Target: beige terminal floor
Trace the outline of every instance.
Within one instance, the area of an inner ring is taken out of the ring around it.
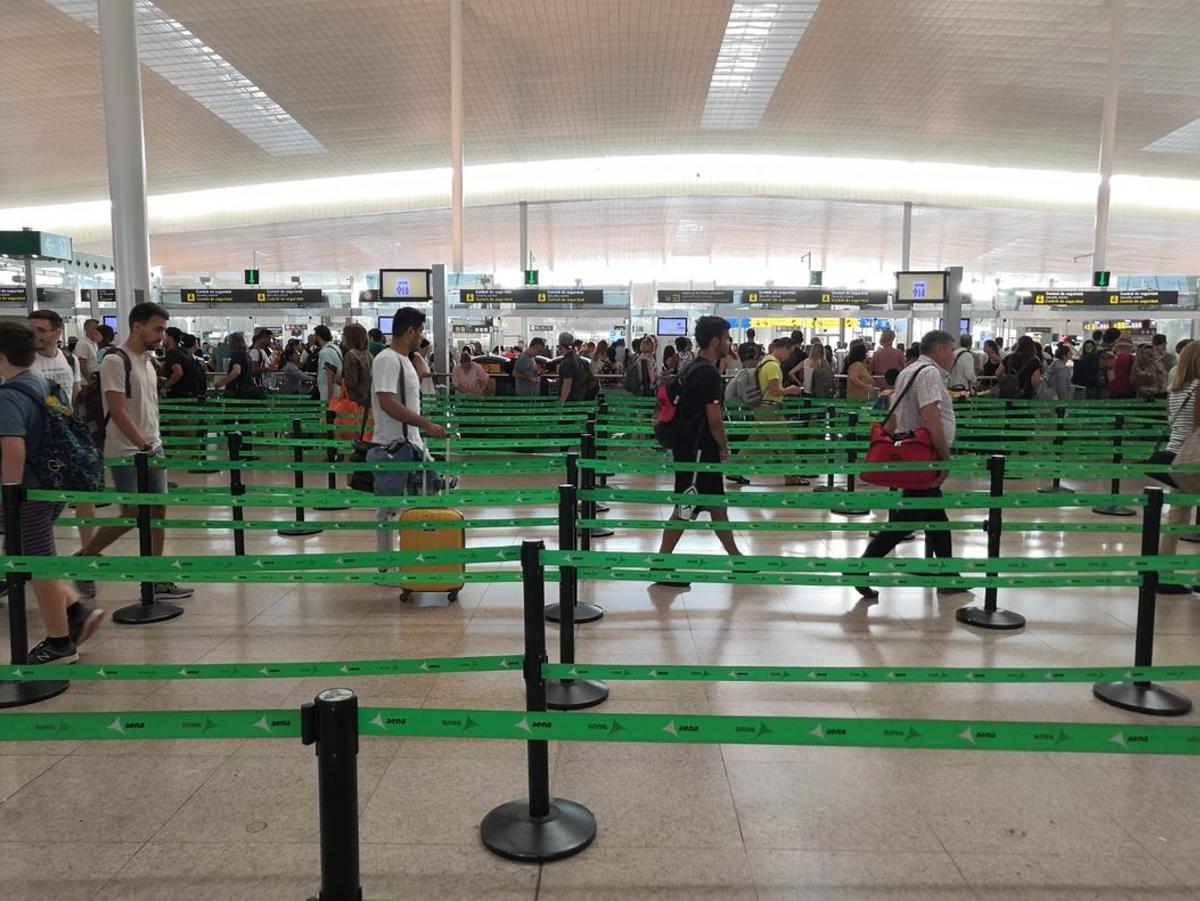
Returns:
[[[524,747],[514,742],[365,739],[359,761],[363,882],[368,897],[416,899],[1006,899],[1183,899],[1200,897],[1200,760],[1185,758],[728,746],[551,745],[553,791],[591,807],[600,825],[595,845],[576,858],[544,866],[521,866],[494,857],[479,844],[478,822],[492,806],[525,795]],[[0,897],[6,901],[98,899],[299,899],[318,887],[314,756],[297,741],[0,744]],[[986,633],[956,625],[953,611],[964,602],[920,587],[886,590],[874,606],[858,601],[852,590],[702,586],[678,592],[630,582],[583,586],[609,610],[601,622],[579,627],[579,661],[676,664],[1040,666],[1130,663],[1137,603],[1130,589],[1061,590],[1048,578],[1044,590],[1001,594],[1001,603],[1029,616],[1020,632]],[[411,607],[385,587],[199,585],[181,618],[144,628],[107,624],[84,649],[85,663],[269,661],[520,653],[520,585],[469,586],[454,607]],[[617,682],[605,709],[613,711],[1120,722],[1147,722],[1092,699],[1089,685],[787,685]],[[294,679],[250,682],[75,684],[65,695],[32,709],[74,711],[258,707],[294,708],[331,682]],[[519,677],[501,673],[350,680],[365,705],[516,708],[524,701]],[[1200,598],[1162,597],[1159,604],[1156,663],[1200,663]],[[1005,537],[1005,555],[1136,554],[1138,537],[1046,534]],[[793,536],[765,532],[742,545],[756,552],[837,557],[861,553],[866,536],[821,533]],[[374,548],[371,533],[332,533],[292,540],[252,532],[251,553]],[[168,537],[169,554],[231,554],[229,533],[174,533]],[[657,535],[638,531],[603,540],[597,547],[636,549],[656,547]],[[131,586],[101,585],[100,601],[109,610],[135,597]],[[502,529],[471,533],[472,545],[514,544],[521,536]],[[955,532],[956,554],[984,555],[984,535]],[[714,538],[687,537],[680,549],[718,553]],[[901,544],[900,555],[920,555],[920,542]],[[60,547],[73,551],[77,540],[64,528]],[[530,511],[492,510],[476,515],[530,515]],[[550,529],[525,534],[555,541]],[[134,553],[131,539],[113,552]]]

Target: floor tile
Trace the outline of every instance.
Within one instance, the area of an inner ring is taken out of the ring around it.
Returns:
[[[140,846],[137,842],[128,842],[0,841],[0,884],[5,901],[87,901],[94,898],[105,884],[137,851]]]
[[[750,850],[749,856],[759,901],[782,901],[786,899],[844,899],[848,901],[924,901],[929,898],[953,901],[972,897],[971,892],[949,856],[943,852],[842,851]]]
[[[980,901],[1036,901],[1041,898],[1047,901],[1114,901],[1130,899],[1152,899],[1156,901],[1182,901],[1196,897],[1163,866],[1151,858],[1112,853],[1109,849],[1097,845],[1090,853],[1066,855],[1056,854],[1012,855],[993,851],[986,853],[952,853],[953,860]]]
[[[629,898],[729,901],[754,901],[756,896],[745,854],[741,848],[706,848],[696,849],[656,847],[635,848],[607,843],[604,825],[599,825],[597,839],[593,845],[576,857],[544,865],[538,895],[540,901],[621,901]]]

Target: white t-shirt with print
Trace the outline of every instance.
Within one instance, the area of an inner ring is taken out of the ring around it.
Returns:
[[[40,353],[36,354],[31,369],[46,380],[55,382],[70,398],[73,394],[73,386],[80,384],[81,378],[77,360],[69,361],[61,349],[56,349],[55,355],[50,357],[45,356]]]

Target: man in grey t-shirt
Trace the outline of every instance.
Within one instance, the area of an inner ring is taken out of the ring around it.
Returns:
[[[545,341],[539,337],[535,337],[530,341],[529,345],[515,360],[513,368],[513,375],[515,386],[515,394],[519,396],[535,396],[539,394],[540,382],[540,373],[538,364],[535,358],[540,355],[545,355]]]
[[[955,414],[945,380],[954,363],[957,340],[945,331],[936,330],[927,333],[921,340],[919,358],[904,369],[896,384],[889,426],[893,434],[908,433],[922,427],[928,430],[932,444],[941,459],[949,461],[956,430]],[[887,530],[876,532],[863,554],[863,558],[884,557],[903,539],[904,531]],[[944,509],[932,510],[889,510],[888,522],[916,522],[949,521]],[[947,531],[926,531],[927,547],[934,557],[948,558],[952,556],[951,532]],[[941,471],[930,489],[904,489],[902,497],[942,497],[941,487],[947,472]],[[863,597],[870,599],[878,597],[878,591],[864,584],[855,586]],[[938,594],[965,592],[965,587],[938,587]]]

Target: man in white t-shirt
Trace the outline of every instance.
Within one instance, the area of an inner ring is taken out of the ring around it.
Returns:
[[[63,321],[58,313],[46,308],[29,313],[28,324],[35,333],[37,340],[37,353],[31,369],[49,382],[53,380],[73,405],[82,381],[78,364],[74,357],[69,357],[59,346],[62,337]]]
[[[963,334],[959,340],[959,348],[955,353],[952,365],[947,378],[947,385],[950,390],[972,389],[977,381],[976,359],[971,350],[973,340],[969,334]]]
[[[99,374],[98,347],[101,336],[98,327],[100,323],[94,319],[87,319],[84,324],[84,336],[78,340],[75,350],[75,354],[78,364],[82,381],[86,382]]]
[[[375,356],[372,368],[372,410],[374,422],[373,443],[385,447],[406,441],[423,456],[425,448],[424,437],[446,438],[445,428],[421,416],[420,380],[409,356],[418,349],[423,338],[425,313],[411,307],[405,307],[395,313],[390,346]],[[376,492],[381,495],[402,494],[409,472],[376,472],[375,476]],[[380,529],[377,533],[377,547],[382,552],[392,551],[392,529]],[[376,519],[383,524],[394,514],[394,509],[380,508]]]
[[[164,454],[159,425],[158,372],[152,359],[153,351],[162,344],[169,313],[157,303],[143,302],[134,306],[129,315],[129,336],[123,345],[110,351],[101,362],[100,377],[104,410],[108,420],[105,432],[104,458],[122,458],[128,462],[112,467],[112,483],[119,493],[136,493],[138,489],[133,457],[140,452],[161,458]],[[107,526],[98,530],[81,552],[83,556],[96,556],[130,529],[124,526]],[[194,592],[170,582],[155,582],[154,590],[155,599],[180,599],[190,597]],[[167,472],[163,467],[151,466],[149,488],[151,494],[166,494],[168,489]],[[153,555],[162,556],[165,540],[164,529],[151,529]],[[150,509],[152,519],[165,519],[165,505],[153,505]],[[122,505],[120,516],[131,518],[136,515],[137,505]],[[83,584],[79,590],[89,593]]]

